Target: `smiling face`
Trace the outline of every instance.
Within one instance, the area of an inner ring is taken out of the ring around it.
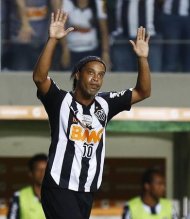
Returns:
[[[97,93],[101,87],[103,82],[103,80],[105,73],[105,67],[101,62],[97,61],[91,61],[87,63],[86,63],[79,72],[76,73],[77,84],[76,87],[76,92],[80,92],[81,96],[86,99],[92,99]]]

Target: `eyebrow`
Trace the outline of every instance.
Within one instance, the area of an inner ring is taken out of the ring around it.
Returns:
[[[87,69],[87,70],[91,70],[95,72],[95,71],[93,68],[89,67],[83,67]],[[102,70],[102,71],[97,72],[100,73],[104,73],[105,75],[106,71]]]

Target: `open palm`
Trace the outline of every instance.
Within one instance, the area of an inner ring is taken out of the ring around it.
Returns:
[[[56,13],[52,13],[51,18],[51,22],[49,30],[50,36],[50,38],[53,38],[60,39],[65,36],[75,28],[71,27],[65,30],[65,24],[68,16],[67,14],[62,12],[61,10],[57,10],[57,12]]]
[[[136,42],[135,42],[131,40],[130,41],[131,45],[132,43],[133,49],[139,58],[140,57],[148,57],[149,49],[149,45],[148,45],[150,37],[149,34],[146,38],[145,28],[141,27],[139,29],[138,27]]]

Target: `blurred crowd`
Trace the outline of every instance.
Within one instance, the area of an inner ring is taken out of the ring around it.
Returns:
[[[89,0],[1,0],[1,71],[32,71],[42,48],[48,37],[48,30],[51,12],[60,8],[69,14],[67,25],[75,28],[73,32],[69,34],[66,40],[61,41],[55,53],[52,70],[57,71],[66,71],[70,70],[74,63],[78,61],[81,57],[88,55],[96,55],[101,56],[108,66],[109,71],[124,72],[137,72],[136,58],[129,43],[130,39],[134,40],[136,35],[136,31],[139,26],[144,26],[151,36],[149,61],[152,72],[179,72],[190,73],[190,0]]]

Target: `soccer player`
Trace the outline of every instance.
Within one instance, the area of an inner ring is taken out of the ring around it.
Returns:
[[[102,178],[105,152],[105,127],[112,117],[124,110],[130,110],[131,105],[144,99],[150,96],[151,88],[151,84],[149,67],[147,59],[149,48],[148,44],[149,40],[149,36],[147,36],[143,27],[138,28],[136,41],[130,41],[134,51],[138,58],[138,76],[136,86],[132,89],[126,89],[119,92],[106,92],[98,93],[99,89],[101,88],[106,71],[106,67],[103,60],[95,56],[91,56],[85,57],[74,66],[71,76],[73,80],[73,90],[69,92],[62,90],[56,86],[55,82],[47,75],[50,68],[54,51],[59,40],[75,29],[71,27],[65,30],[65,25],[67,18],[67,14],[59,10],[55,13],[52,13],[51,22],[49,30],[49,38],[38,60],[33,73],[33,79],[38,89],[37,95],[43,104],[48,115],[51,129],[51,143],[49,151],[49,157],[45,175],[42,187],[42,205],[47,219],[88,219],[91,211],[94,193],[100,186]]]

